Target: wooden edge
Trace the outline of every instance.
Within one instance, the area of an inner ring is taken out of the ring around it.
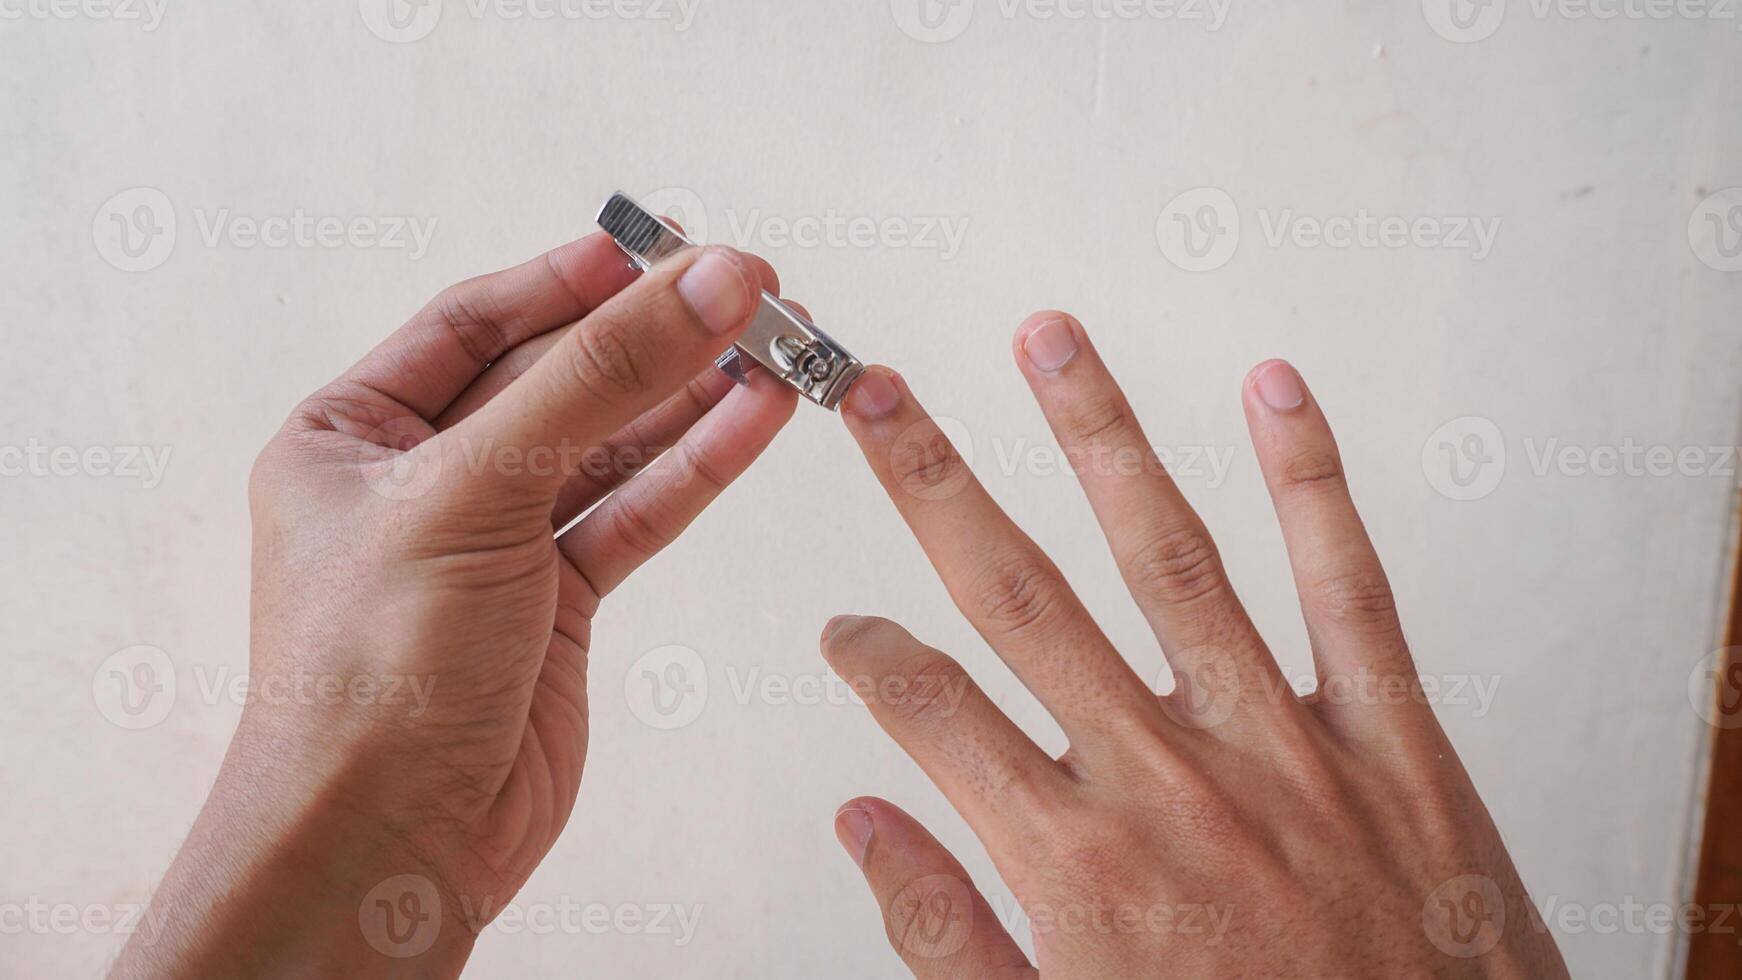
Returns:
[[[1725,701],[1714,709],[1724,721],[1713,734],[1705,816],[1694,898],[1695,907],[1705,910],[1708,922],[1716,912],[1728,908],[1728,931],[1696,930],[1688,936],[1686,980],[1742,980],[1742,648],[1742,553],[1737,554],[1732,573],[1730,607],[1723,646],[1729,650],[1728,664],[1721,666],[1720,695]]]

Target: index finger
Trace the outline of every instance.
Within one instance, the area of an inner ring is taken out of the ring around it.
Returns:
[[[661,264],[588,315],[508,388],[442,436],[457,447],[489,446],[491,452],[509,451],[526,464],[504,469],[495,479],[512,479],[553,495],[583,453],[681,388],[715,358],[746,328],[760,301],[761,281],[753,266],[736,250],[718,246],[688,250]]]

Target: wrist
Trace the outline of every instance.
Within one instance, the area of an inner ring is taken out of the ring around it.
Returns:
[[[448,857],[465,849],[442,842],[448,821],[419,821],[392,804],[394,782],[373,771],[366,758],[335,747],[267,738],[273,730],[245,717],[203,810],[151,904],[163,928],[148,941],[136,936],[116,966],[115,976],[310,975],[377,975],[388,969],[418,977],[458,977],[476,939],[475,904],[453,887]]]

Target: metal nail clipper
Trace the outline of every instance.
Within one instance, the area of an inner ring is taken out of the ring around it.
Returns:
[[[753,322],[734,347],[729,349],[716,361],[721,370],[742,383],[746,374],[742,356],[751,357],[816,404],[835,411],[853,382],[864,372],[863,364],[806,318],[765,290]],[[697,245],[623,193],[615,193],[602,208],[596,221],[643,271],[672,255]]]

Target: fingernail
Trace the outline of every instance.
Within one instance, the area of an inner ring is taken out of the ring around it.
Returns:
[[[1298,374],[1294,368],[1286,362],[1278,360],[1269,362],[1259,368],[1254,383],[1260,399],[1273,410],[1287,412],[1296,409],[1304,402],[1305,392]]]
[[[822,639],[825,643],[829,639],[841,628],[858,617],[850,615],[837,615],[830,619],[825,626],[822,635]]]
[[[874,830],[873,821],[868,811],[858,807],[848,807],[839,811],[836,816],[836,827],[838,838],[858,865],[863,868]]]
[[[747,318],[752,308],[751,290],[747,286],[745,270],[735,254],[720,247],[711,247],[684,272],[677,285],[678,293],[711,333],[720,334],[729,331]]]
[[[893,381],[887,374],[878,370],[868,370],[854,383],[847,396],[846,406],[853,414],[867,420],[880,418],[891,413],[900,403],[900,394]]]
[[[1067,321],[1056,319],[1042,323],[1027,333],[1022,344],[1022,349],[1035,368],[1044,372],[1056,372],[1068,363],[1077,352],[1078,348],[1075,332]]]

